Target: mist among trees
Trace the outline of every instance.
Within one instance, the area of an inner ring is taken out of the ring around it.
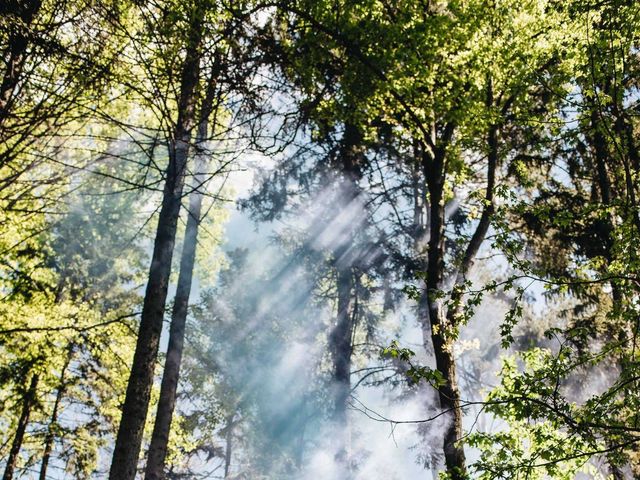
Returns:
[[[640,3],[634,0],[150,0],[4,0],[0,6],[0,466],[3,480],[38,479],[181,480],[635,479],[640,477],[640,59]]]

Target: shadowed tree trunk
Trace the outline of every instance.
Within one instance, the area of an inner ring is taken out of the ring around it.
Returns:
[[[637,233],[640,234],[640,216],[637,209],[638,203],[636,193],[636,189],[634,178],[640,168],[640,153],[636,144],[633,125],[631,122],[622,102],[616,101],[613,107],[613,112],[615,117],[614,128],[619,140],[615,142],[617,152],[623,166],[625,180],[627,203],[627,212],[632,217]]]
[[[360,218],[351,218],[346,228],[344,237],[334,253],[334,265],[336,269],[337,307],[336,323],[329,337],[329,347],[333,361],[333,377],[335,389],[334,406],[334,422],[338,429],[339,440],[337,460],[349,469],[348,450],[349,436],[348,423],[346,414],[351,388],[350,382],[352,347],[354,328],[354,317],[352,313],[352,299],[354,288],[354,247],[356,230],[360,221]],[[340,209],[359,208],[353,204],[359,194],[357,183],[360,174],[361,148],[362,136],[356,126],[346,123],[338,162],[342,177],[340,184]]]
[[[351,302],[353,287],[352,271],[350,267],[338,268],[337,281],[337,291],[338,295],[336,323],[330,337],[331,349],[333,354],[334,370],[334,380],[336,384],[335,411],[335,421],[342,426],[346,426],[346,411],[350,390],[350,378],[353,325],[351,311]]]
[[[424,159],[425,176],[429,193],[429,239],[427,259],[426,293],[427,317],[423,319],[423,329],[429,329],[437,368],[442,374],[446,383],[438,388],[438,393],[441,410],[448,412],[446,417],[449,422],[445,427],[443,442],[443,451],[447,471],[453,480],[461,480],[466,478],[466,462],[463,448],[458,442],[462,436],[462,412],[460,406],[460,397],[457,381],[455,359],[453,353],[453,326],[448,324],[441,292],[443,287],[444,265],[445,216],[443,195],[445,182],[444,162],[445,158],[445,147],[437,148],[430,159],[426,152]]]
[[[29,33],[28,31],[32,24],[35,16],[41,7],[41,0],[30,0],[24,1],[14,0],[10,0],[0,8],[0,13],[4,15],[11,15],[19,18],[22,24],[18,27],[14,25],[14,30],[10,32],[6,51],[4,53],[3,58],[7,59],[6,67],[0,86],[0,129],[8,117],[11,107],[11,101],[20,78],[26,57],[27,49],[29,42]]]
[[[178,104],[178,118],[174,135],[169,148],[170,152],[163,195],[162,205],[159,216],[148,282],[145,294],[137,343],[110,470],[110,480],[133,480],[135,476],[151,392],[162,327],[173,252],[192,130],[195,122],[196,89],[200,74],[200,49],[202,38],[203,8],[200,4],[192,13],[188,35],[186,53],[180,76],[180,94]]]
[[[39,477],[39,480],[46,480],[48,468],[58,425],[58,420],[60,405],[66,390],[66,384],[65,375],[73,355],[73,347],[71,344],[68,349],[68,355],[60,375],[60,380],[50,420],[45,438],[44,446],[44,450]]]
[[[593,130],[591,137],[589,139],[595,154],[597,179],[599,187],[601,200],[604,205],[610,206],[612,198],[610,181],[606,166],[608,160],[610,156],[608,151],[606,138],[601,130],[599,115],[594,106],[591,115],[591,126]]]
[[[224,479],[229,478],[233,448],[233,432],[235,425],[234,420],[235,412],[228,416],[226,421],[225,436],[225,452],[224,475]]]
[[[196,147],[195,170],[193,190],[189,198],[188,216],[183,245],[178,282],[172,314],[169,340],[156,416],[149,451],[145,474],[146,480],[159,480],[164,478],[164,468],[172,419],[175,407],[184,343],[186,321],[196,252],[198,232],[201,216],[203,194],[202,190],[205,183],[204,169],[207,163],[207,152],[203,151],[208,135],[208,125],[217,89],[214,77],[209,85],[207,95],[203,103],[196,139]]]
[[[38,375],[33,374],[30,381],[30,385],[22,400],[22,407],[16,430],[6,464],[2,480],[12,480],[13,478],[20,450],[24,441],[24,437],[29,420],[36,398],[36,391],[39,379]]]
[[[446,173],[445,168],[446,149],[453,134],[454,124],[448,124],[443,131],[443,138],[440,147],[423,153],[423,163],[424,173],[429,193],[429,240],[427,258],[426,301],[422,302],[427,311],[423,323],[423,337],[426,342],[431,337],[437,369],[442,373],[446,383],[438,388],[438,395],[441,409],[447,413],[446,417],[449,422],[445,427],[443,442],[443,451],[447,472],[453,480],[462,480],[468,478],[464,449],[460,442],[463,436],[461,400],[457,379],[455,359],[453,352],[454,341],[459,330],[463,304],[464,285],[466,277],[487,234],[495,209],[494,193],[496,182],[496,172],[499,160],[499,137],[500,129],[498,125],[491,125],[487,132],[487,174],[482,215],[466,247],[454,280],[446,311],[444,302],[441,296],[445,271],[444,250],[445,230],[444,189]],[[493,84],[489,77],[487,89],[486,104],[488,110],[494,106]],[[502,107],[502,113],[506,113],[513,101],[511,96]]]
[[[447,384],[438,389],[442,409],[450,411],[449,417],[452,422],[447,426],[443,442],[443,448],[447,470],[455,480],[466,478],[466,461],[463,446],[458,443],[463,435],[462,420],[463,416],[460,403],[460,394],[457,382],[455,359],[453,352],[453,339],[460,326],[460,318],[462,311],[462,297],[467,274],[487,233],[494,211],[494,198],[495,176],[498,159],[498,127],[491,127],[488,134],[488,144],[489,148],[487,172],[487,182],[483,212],[474,232],[465,250],[449,301],[449,307],[443,322],[443,306],[436,301],[430,303],[437,305],[437,311],[430,311],[430,318],[437,320],[432,325],[432,338],[438,370],[444,374]],[[438,288],[434,285],[429,286],[430,289]],[[434,330],[433,325],[439,326]]]
[[[610,176],[606,166],[614,156],[610,154],[608,140],[603,132],[607,129],[603,124],[605,120],[601,115],[600,106],[592,99],[590,119],[591,134],[587,136],[587,141],[590,145],[594,156],[596,170],[594,176],[600,195],[600,200],[604,207],[610,207],[613,202],[613,197]],[[613,233],[616,219],[610,212],[607,216],[606,231],[606,241],[605,256],[608,263],[612,263],[613,255],[611,250],[614,243]],[[614,455],[606,455],[610,473],[614,480],[622,480],[626,478]],[[624,301],[624,296],[619,284],[611,280],[610,285],[615,308]],[[622,122],[615,122],[614,127],[617,134],[626,139],[626,133],[622,128]],[[618,335],[620,341],[624,341],[625,334],[622,330]],[[628,153],[633,155],[633,151],[627,152],[618,152],[623,154]],[[634,194],[633,184],[629,190]],[[637,218],[634,214],[634,220],[637,226]],[[626,161],[625,157],[621,159],[622,163]],[[610,447],[610,441],[607,441],[607,446]],[[613,142],[618,141],[613,138]]]

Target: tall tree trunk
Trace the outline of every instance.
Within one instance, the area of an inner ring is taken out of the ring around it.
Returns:
[[[483,211],[477,226],[468,243],[455,278],[446,313],[441,297],[445,268],[444,260],[445,222],[444,200],[443,196],[446,175],[445,166],[446,149],[456,126],[450,122],[443,131],[443,138],[440,147],[423,153],[423,169],[429,193],[429,241],[427,257],[426,298],[426,313],[423,320],[423,337],[426,344],[428,340],[427,329],[429,329],[437,368],[442,374],[446,383],[438,388],[438,395],[441,409],[447,412],[446,418],[450,421],[445,427],[443,442],[443,449],[447,471],[453,480],[462,480],[468,478],[464,449],[460,442],[463,435],[461,400],[457,379],[455,359],[453,352],[454,341],[457,336],[462,308],[463,287],[468,272],[487,234],[494,212],[494,193],[497,167],[499,159],[499,125],[493,125],[488,129],[487,138],[488,155],[487,162],[487,176]],[[493,83],[488,77],[486,103],[488,109],[494,106]],[[510,99],[504,108],[509,108]]]
[[[333,365],[333,377],[335,388],[333,420],[340,430],[337,460],[349,469],[348,452],[349,434],[347,418],[347,408],[351,387],[350,377],[354,320],[352,313],[352,298],[354,286],[354,250],[355,234],[360,218],[354,218],[347,227],[344,237],[334,253],[334,265],[336,269],[337,303],[336,323],[329,337],[329,349],[332,353]],[[361,148],[362,134],[354,125],[346,123],[337,167],[342,175],[339,198],[341,203],[337,208],[354,208],[353,202],[358,196],[357,181],[360,175]]]
[[[461,480],[467,477],[465,454],[462,446],[458,443],[462,436],[462,413],[460,405],[460,397],[457,381],[455,359],[453,353],[453,325],[449,325],[445,314],[443,302],[440,294],[442,287],[444,270],[445,211],[443,198],[445,178],[444,164],[445,158],[445,148],[438,148],[431,155],[425,152],[423,166],[429,193],[429,241],[427,259],[427,272],[426,285],[428,318],[423,319],[423,329],[429,328],[436,362],[436,367],[442,374],[446,383],[437,389],[441,408],[447,412],[446,418],[450,421],[445,427],[443,442],[443,450],[447,471],[453,480]]]
[[[68,354],[60,374],[60,380],[56,395],[50,420],[45,438],[43,455],[39,477],[39,480],[46,480],[48,467],[53,449],[54,442],[56,435],[56,431],[58,427],[58,420],[60,405],[66,390],[66,384],[65,375],[73,355],[73,345],[70,345],[68,349]]]
[[[5,468],[2,480],[12,480],[16,467],[19,454],[31,413],[36,397],[36,391],[39,379],[38,375],[33,374],[31,378],[30,385],[22,400],[22,407],[16,430]]]
[[[605,208],[611,206],[613,200],[612,195],[611,180],[607,168],[607,163],[610,158],[609,150],[606,137],[603,132],[602,121],[598,108],[594,101],[591,107],[590,121],[591,135],[587,135],[587,140],[593,151],[595,162],[595,169],[594,176],[600,195],[600,201]],[[615,222],[615,215],[610,211],[607,216],[606,231],[603,232],[606,237],[606,258],[609,264],[612,260],[611,248],[614,240],[613,233]],[[612,295],[615,307],[623,301],[623,295],[619,285],[615,281],[611,281]]]
[[[25,1],[13,0],[9,0],[6,5],[0,8],[0,12],[4,15],[9,15],[17,17],[22,25],[14,25],[13,30],[9,35],[7,48],[3,55],[7,60],[6,68],[0,86],[0,129],[9,115],[12,97],[19,82],[26,57],[26,53],[29,41],[29,31],[35,16],[41,7],[41,0],[29,0]]]
[[[224,475],[224,479],[229,478],[233,448],[233,430],[235,425],[234,422],[235,412],[227,417],[225,432],[225,452]]]
[[[489,129],[487,140],[489,148],[487,170],[487,180],[483,211],[477,226],[466,248],[453,286],[445,321],[440,324],[436,332],[432,332],[432,339],[438,368],[443,374],[448,383],[438,390],[442,409],[451,410],[452,424],[447,428],[444,440],[444,450],[447,469],[454,479],[459,478],[466,478],[466,467],[463,446],[456,444],[463,436],[462,421],[462,412],[460,404],[460,393],[457,384],[455,361],[453,354],[453,342],[447,336],[455,335],[460,325],[460,316],[462,312],[463,287],[467,274],[488,231],[494,211],[494,198],[495,178],[498,159],[498,129],[495,125]],[[441,306],[435,316],[442,319]]]
[[[138,338],[110,470],[110,480],[134,480],[151,392],[162,327],[173,252],[192,130],[195,122],[196,89],[200,73],[200,48],[202,36],[203,9],[199,7],[195,9],[191,22],[186,54],[181,73],[180,97],[178,104],[178,117],[174,137],[170,143],[170,155],[156,235],[148,282],[145,295]]]
[[[351,301],[353,288],[352,269],[348,266],[337,266],[337,291],[338,295],[336,324],[331,332],[329,340],[329,348],[332,354],[333,362],[334,401],[333,420],[336,428],[335,439],[337,452],[335,459],[348,473],[350,469],[349,450],[350,437],[347,414],[347,407],[349,400],[351,385],[350,381],[353,327],[353,318],[351,314]]]
[[[606,166],[609,155],[606,139],[600,128],[600,120],[597,110],[594,106],[591,115],[591,127],[593,131],[590,140],[595,155],[597,180],[599,185],[600,195],[603,204],[607,206],[611,204],[612,197],[610,181]]]
[[[201,150],[208,137],[208,128],[209,118],[216,90],[216,84],[212,81],[209,86],[209,90],[203,105],[196,138],[196,150],[194,184],[189,200],[188,216],[181,258],[180,269],[171,322],[169,340],[156,416],[149,451],[145,475],[146,480],[159,480],[164,478],[164,468],[172,419],[175,407],[184,343],[185,330],[197,244],[198,229],[200,225],[203,194],[202,190],[205,179],[204,169],[207,163],[207,153]]]
[[[619,102],[614,105],[614,113],[615,117],[614,128],[619,139],[616,143],[619,155],[624,168],[624,172],[626,191],[627,214],[631,216],[638,234],[640,234],[640,217],[637,211],[638,202],[636,196],[636,188],[634,179],[640,168],[640,154],[634,138],[633,126],[628,117],[623,105]]]
[[[607,129],[601,124],[606,120],[602,116],[601,107],[594,101],[591,110],[590,120],[592,133],[588,138],[595,156],[596,168],[596,180],[601,194],[600,199],[604,207],[610,207],[614,199],[611,186],[611,181],[607,168],[607,163],[611,158],[608,141],[603,131]],[[635,148],[632,137],[629,137],[624,120],[621,116],[621,106],[617,106],[614,110],[616,114],[616,119],[614,123],[614,129],[619,138],[609,139],[614,143],[620,140],[622,144],[627,147],[627,151],[618,151],[620,161],[624,166],[627,193],[630,197],[634,223],[638,229],[638,219],[635,209],[635,190],[630,173],[629,160],[636,162],[638,158],[634,158]],[[615,217],[613,213],[609,213],[606,229],[607,243],[605,256],[608,263],[613,262],[613,255],[611,249],[614,242],[613,234],[615,223]],[[610,473],[614,480],[624,480],[625,476],[614,455],[606,455]],[[612,291],[613,304],[614,308],[619,308],[624,300],[624,293],[619,284],[612,280],[610,284]],[[619,341],[624,341],[625,333],[622,328],[617,335]],[[606,441],[606,446],[610,446],[611,441]],[[625,145],[630,140],[630,144]]]
[[[337,291],[338,295],[336,323],[330,337],[331,350],[333,355],[334,371],[334,378],[336,389],[334,418],[338,425],[346,427],[346,411],[350,390],[350,379],[353,325],[351,311],[351,303],[353,284],[351,267],[338,268],[337,279]]]
[[[427,195],[427,187],[424,175],[425,170],[423,157],[425,153],[420,142],[414,141],[413,155],[412,176],[413,219],[410,231],[412,242],[411,274],[418,272],[426,272],[428,263],[428,248],[424,245],[429,213]],[[417,307],[417,316],[420,320],[424,348],[429,353],[433,351],[435,357],[431,323],[429,312],[429,303],[426,283],[422,288]],[[433,478],[438,479],[441,468],[440,446],[428,445],[426,450],[431,453],[429,463]],[[439,396],[435,405],[429,401],[429,407],[441,408]]]

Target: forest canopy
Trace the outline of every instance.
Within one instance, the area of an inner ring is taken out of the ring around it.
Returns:
[[[625,0],[4,0],[0,7],[0,470],[3,479],[94,479],[361,480],[640,479],[640,151],[640,1]]]

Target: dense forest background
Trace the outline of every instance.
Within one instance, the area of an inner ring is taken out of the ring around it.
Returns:
[[[0,450],[1,479],[338,479],[640,479],[640,102],[640,1],[620,0],[5,0],[0,3]]]

